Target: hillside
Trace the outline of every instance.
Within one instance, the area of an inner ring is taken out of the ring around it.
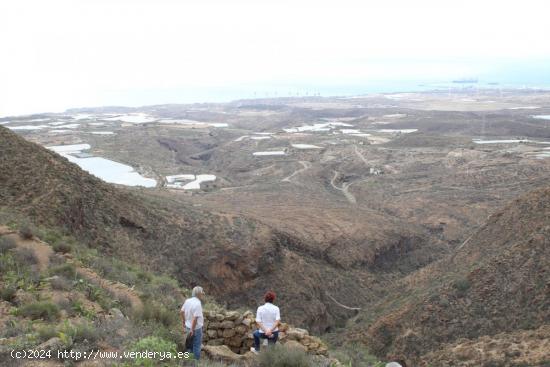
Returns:
[[[208,280],[210,271],[214,269],[226,271],[219,284],[211,282],[210,287],[214,290],[231,290],[235,287],[222,281],[226,278],[257,275],[258,271],[252,264],[242,269],[242,263],[234,264],[234,269],[216,264],[223,256],[216,257],[214,252],[223,252],[226,263],[232,263],[232,253],[237,253],[240,259],[257,259],[249,263],[270,263],[276,255],[271,251],[266,251],[261,254],[245,245],[250,242],[261,243],[269,242],[271,234],[265,227],[242,220],[237,223],[198,210],[190,206],[176,207],[168,201],[159,203],[135,190],[126,189],[107,184],[82,170],[55,153],[29,142],[2,128],[0,132],[0,144],[2,151],[0,158],[0,192],[1,206],[28,216],[37,223],[62,229],[101,251],[118,255],[132,261],[158,267],[178,274],[182,281],[195,282]],[[167,258],[178,259],[179,266],[175,268],[175,261],[166,269]],[[194,256],[203,256],[200,263],[193,260]]]
[[[392,261],[396,261],[409,271],[419,266],[404,255],[422,246],[426,241],[424,232],[413,226],[373,214],[370,233],[354,239],[342,237],[326,242],[314,240],[309,236],[273,227],[276,223],[263,223],[260,217],[252,219],[242,214],[203,209],[153,190],[135,189],[107,184],[92,176],[53,152],[27,141],[6,129],[0,127],[0,144],[2,151],[0,158],[0,208],[29,217],[38,224],[60,229],[105,254],[111,254],[150,269],[173,275],[184,285],[202,284],[219,300],[233,307],[254,307],[267,287],[277,289],[290,321],[317,331],[323,331],[342,323],[354,313],[339,304],[351,305],[363,303],[381,293]],[[419,263],[430,261],[429,256],[419,255]],[[346,291],[360,284],[357,292]]]
[[[189,290],[180,288],[173,278],[148,272],[119,260],[105,258],[74,240],[46,228],[38,228],[22,223],[17,229],[13,223],[6,227],[1,219],[0,227],[0,366],[62,366],[71,365],[88,366],[91,358],[94,366],[134,366],[150,365],[179,366],[182,358],[162,361],[157,357],[149,360],[125,355],[128,351],[183,352],[184,348],[180,321],[177,312],[184,299],[190,295]],[[293,327],[286,322],[281,325],[280,341],[281,347],[257,358],[250,350],[254,325],[252,311],[229,311],[219,305],[209,296],[203,303],[205,310],[203,366],[218,367],[232,364],[260,367],[269,367],[269,360],[285,355],[302,362],[301,366],[322,367],[339,366],[339,361],[329,357],[326,343],[304,330]],[[13,351],[21,354],[23,350],[42,350],[42,357],[14,358]],[[46,242],[36,235],[46,238],[51,242]]]
[[[379,355],[398,357],[410,361],[412,365],[463,366],[497,365],[516,366],[547,366],[550,362],[549,333],[550,313],[550,188],[534,191],[517,199],[490,217],[486,223],[457,249],[455,254],[407,277],[398,289],[402,293],[403,305],[381,316],[365,329],[358,326],[356,337],[364,341],[372,351]],[[394,289],[389,298],[396,295]]]

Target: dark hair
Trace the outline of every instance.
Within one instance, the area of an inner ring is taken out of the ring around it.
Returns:
[[[276,296],[275,292],[271,291],[269,291],[264,295],[264,299],[266,303],[267,302],[271,303],[275,300]]]

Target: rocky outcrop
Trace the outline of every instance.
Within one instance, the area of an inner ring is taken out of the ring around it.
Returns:
[[[238,356],[231,357],[239,359],[238,355],[244,355],[249,351],[253,344],[253,333],[256,329],[254,313],[247,311],[242,314],[236,311],[205,311],[204,314],[205,319],[203,333],[204,350],[209,355],[217,353],[219,350],[226,358],[229,350]],[[328,356],[328,349],[325,343],[320,339],[314,336],[311,336],[307,330],[293,327],[283,322],[279,328],[279,342],[290,347],[302,349],[309,354],[313,355]],[[225,346],[228,348],[211,348]]]

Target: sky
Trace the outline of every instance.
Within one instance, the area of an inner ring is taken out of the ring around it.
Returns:
[[[440,80],[488,75],[500,68],[549,71],[550,49],[547,27],[550,2],[530,0],[514,1],[387,0],[383,1],[219,0],[1,0],[0,8],[0,116],[63,110],[71,107],[171,103],[207,100],[225,90],[228,96],[248,95],[264,86],[281,91],[300,87],[360,85],[369,81]]]

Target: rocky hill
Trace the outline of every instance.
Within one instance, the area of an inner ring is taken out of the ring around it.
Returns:
[[[233,307],[255,307],[266,288],[276,289],[290,321],[318,332],[327,330],[341,323],[355,313],[340,305],[361,304],[383,292],[390,261],[402,262],[404,268],[410,271],[419,265],[408,260],[406,253],[417,249],[426,242],[425,234],[420,228],[372,215],[373,223],[368,223],[370,238],[357,234],[357,239],[339,238],[323,243],[308,236],[277,227],[275,222],[262,221],[260,216],[251,218],[239,213],[230,213],[197,207],[190,203],[177,200],[154,189],[134,189],[106,184],[55,153],[28,141],[0,126],[0,208],[29,218],[38,224],[62,230],[104,254],[113,255],[144,267],[172,275],[185,285],[202,284],[219,300]],[[430,256],[420,256],[424,264]]]
[[[266,245],[275,239],[270,230],[258,223],[252,223],[243,218],[224,218],[186,206],[175,206],[168,201],[158,202],[136,190],[130,190],[107,184],[82,170],[57,154],[21,138],[1,127],[0,132],[0,144],[2,151],[0,158],[0,206],[29,217],[37,223],[62,229],[104,253],[108,253],[176,274],[184,282],[206,282],[213,293],[223,290],[230,292],[239,288],[234,280],[250,280],[260,275],[259,267],[267,270],[278,255]],[[201,258],[199,262],[194,259]]]
[[[550,320],[550,188],[534,191],[517,199],[490,217],[484,225],[461,245],[453,255],[407,277],[399,289],[402,294],[402,305],[375,320],[366,328],[360,327],[357,334],[378,355],[397,357],[409,361],[412,365],[465,366],[497,365],[508,366],[547,366],[550,362],[550,356],[548,327]],[[391,292],[389,297],[400,298]]]

